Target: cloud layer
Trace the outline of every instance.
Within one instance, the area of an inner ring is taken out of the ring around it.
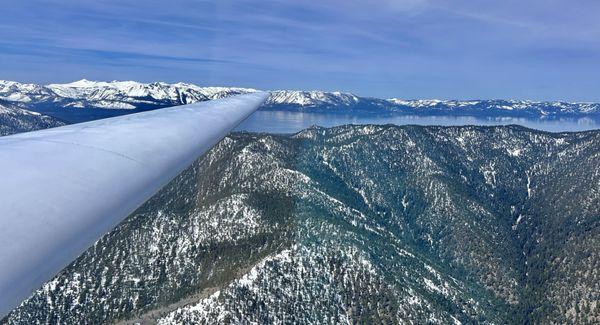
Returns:
[[[595,16],[600,10],[600,2],[587,0],[471,1],[384,0],[313,1],[291,0],[236,1],[227,0],[211,1],[122,1],[28,0],[4,4],[0,33],[0,78],[44,83],[70,81],[81,78],[109,80],[120,79],[184,81],[207,85],[233,85],[267,89],[296,88],[352,91],[365,96],[418,98],[507,98],[585,100],[600,100],[600,48],[600,21]]]

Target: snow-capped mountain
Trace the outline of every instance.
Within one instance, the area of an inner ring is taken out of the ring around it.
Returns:
[[[428,114],[472,115],[545,117],[582,116],[600,116],[600,103],[583,103],[526,101],[512,100],[439,100],[433,99],[423,100],[383,99],[357,96],[351,93],[312,91],[273,91],[271,96],[264,105],[264,109],[293,111],[349,113],[355,112],[362,113],[379,113]]]
[[[116,116],[135,112],[141,110],[149,110],[164,107],[182,105],[256,91],[255,89],[227,87],[201,87],[193,84],[181,83],[170,84],[162,82],[146,83],[131,81],[114,81],[108,82],[83,80],[72,82],[73,83],[44,85],[27,84],[10,81],[0,81],[0,100],[18,105],[29,110],[55,117],[70,123],[75,123]]]
[[[341,112],[345,113],[360,112],[388,112],[390,104],[384,100],[375,98],[360,97],[352,93],[340,92],[308,91],[284,90],[271,91],[271,95],[263,105],[263,109],[268,110],[276,110],[295,111],[329,113],[337,113]]]
[[[0,99],[9,102],[22,103],[26,104],[37,103],[56,100],[58,96],[50,89],[44,86],[34,84],[22,83],[11,81],[0,80]]]
[[[472,113],[482,114],[488,112],[493,112],[497,114],[504,114],[508,115],[525,113],[527,114],[543,116],[574,115],[600,114],[600,103],[575,102],[575,103],[555,101],[553,102],[506,100],[466,100],[462,101],[458,100],[405,100],[394,98],[386,100],[399,109],[413,109],[417,111]]]
[[[102,82],[83,80],[65,84],[51,84],[46,86],[60,97],[74,100],[66,106],[75,107],[84,107],[128,109],[145,108],[149,106],[170,106],[187,104],[239,94],[251,92],[256,90],[241,88],[209,87],[200,87],[193,84],[180,83],[170,84],[161,82],[143,83],[132,81],[124,81]]]
[[[52,115],[57,110],[64,108],[89,108],[122,110],[149,109],[186,104],[256,91],[256,89],[224,87],[201,87],[193,84],[183,83],[168,84],[163,82],[143,83],[132,81],[115,81],[107,82],[83,80],[64,84],[52,84],[45,86],[7,81],[0,81],[0,99],[25,105],[28,109]],[[267,110],[276,110],[337,113],[389,113],[423,115],[440,114],[457,115],[493,116],[544,117],[567,117],[600,116],[600,103],[543,102],[511,100],[405,100],[396,98],[388,99],[361,97],[351,93],[314,91],[274,90],[262,109]],[[57,115],[63,117],[64,111]]]
[[[296,105],[304,107],[335,106],[351,106],[355,105],[361,101],[361,99],[355,95],[350,93],[314,91],[290,91],[283,90],[279,91],[273,91],[266,103],[268,105],[275,105],[279,104],[290,105]]]
[[[34,110],[42,108],[90,108],[113,109],[144,109],[187,104],[256,91],[254,89],[223,87],[201,87],[193,84],[181,83],[170,84],[161,82],[143,83],[132,81],[117,81],[107,82],[91,81],[83,79],[75,82],[63,84],[51,84],[46,86],[31,84],[26,84],[10,81],[0,81],[0,99],[25,105]]]

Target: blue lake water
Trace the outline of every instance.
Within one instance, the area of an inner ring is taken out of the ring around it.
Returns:
[[[433,116],[395,115],[351,114],[332,114],[278,111],[257,111],[235,130],[241,131],[262,132],[285,134],[285,133],[294,133],[314,125],[330,127],[348,124],[385,124],[408,125],[437,125],[450,126],[473,125],[504,125],[515,124],[535,129],[553,132],[570,132],[600,129],[600,119],[585,118],[571,119],[548,119],[540,118],[536,119],[512,117],[483,117],[461,116]]]

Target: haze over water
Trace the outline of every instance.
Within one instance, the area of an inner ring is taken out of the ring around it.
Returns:
[[[314,125],[326,127],[332,127],[347,124],[384,124],[407,125],[435,125],[450,126],[473,125],[506,125],[515,124],[534,129],[553,132],[573,132],[600,129],[600,120],[591,118],[555,119],[511,117],[484,117],[439,115],[431,116],[403,115],[399,114],[389,115],[357,114],[332,114],[297,112],[279,111],[257,111],[235,130],[240,131],[279,133],[295,133]]]

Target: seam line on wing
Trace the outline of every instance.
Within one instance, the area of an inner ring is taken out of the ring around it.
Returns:
[[[103,148],[85,144],[70,142],[58,141],[54,140],[40,139],[28,138],[30,139],[26,139],[26,141],[33,141],[44,142],[60,144],[72,145],[84,147],[102,151],[119,156],[126,159],[130,160],[143,166],[145,166],[146,165],[142,162],[137,160],[124,154]]]

